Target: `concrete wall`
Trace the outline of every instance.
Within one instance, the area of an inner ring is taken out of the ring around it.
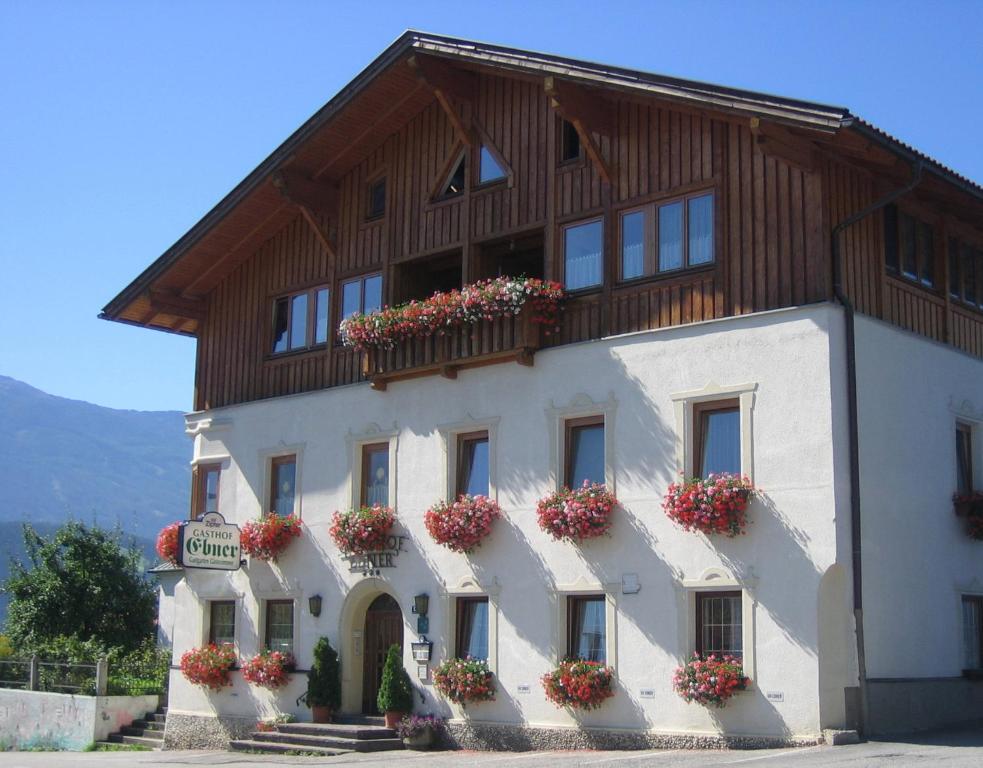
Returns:
[[[872,723],[880,730],[906,730],[980,717],[979,696],[983,683],[962,680],[962,633],[961,594],[983,594],[983,544],[968,538],[950,500],[956,487],[955,427],[957,420],[975,425],[975,477],[983,477],[981,430],[983,423],[983,361],[875,320],[857,317],[857,339],[863,522],[864,602],[868,677],[873,679],[870,701]],[[975,709],[963,706],[969,700],[977,701]]]
[[[462,372],[454,382],[437,377],[394,383],[384,394],[359,385],[231,407],[189,417],[197,459],[223,462],[219,502],[226,519],[240,524],[262,512],[269,455],[292,451],[299,453],[299,507],[306,531],[275,564],[252,562],[238,573],[189,572],[176,589],[175,656],[205,640],[204,605],[209,598],[238,600],[237,646],[244,657],[260,648],[261,599],[294,595],[298,605],[296,648],[300,666],[309,666],[312,644],[322,634],[342,649],[347,687],[361,674],[352,634],[360,629],[345,601],[365,576],[350,571],[327,534],[332,512],[351,506],[353,457],[358,439],[391,435],[396,449],[394,488],[400,533],[409,538],[395,568],[381,570],[378,588],[394,593],[406,616],[406,668],[413,670],[408,642],[416,639],[411,597],[422,591],[431,595],[430,632],[436,661],[451,651],[446,590],[477,585],[496,593],[498,701],[467,708],[471,721],[736,735],[809,736],[819,733],[819,584],[845,545],[837,540],[836,504],[845,502],[845,487],[834,474],[843,457],[834,444],[845,432],[843,400],[831,403],[831,386],[840,387],[842,325],[839,310],[825,304],[637,334],[539,352],[532,368],[504,364]],[[749,533],[737,539],[709,539],[674,528],[660,507],[665,488],[677,477],[679,429],[673,396],[709,386],[748,385],[753,403],[749,447],[755,482],[764,494],[752,507]],[[553,487],[556,447],[550,436],[553,415],[568,408],[607,412],[609,479],[623,505],[610,537],[578,546],[550,540],[535,524],[535,503]],[[732,580],[747,591],[747,658],[755,683],[723,711],[684,704],[671,690],[671,673],[693,647],[689,585],[713,577]],[[618,694],[600,709],[576,719],[546,702],[538,678],[554,665],[562,636],[557,609],[563,588],[592,589],[607,585],[616,620],[608,630],[617,647]],[[465,558],[431,542],[422,523],[424,510],[447,493],[441,425],[459,426],[493,424],[494,486],[505,517],[476,554]],[[266,716],[294,711],[302,679],[277,695],[244,684],[236,674],[234,687],[216,694],[191,687],[176,670],[171,677],[169,712],[185,715]],[[425,683],[422,709],[457,716]],[[318,592],[325,600],[319,619],[307,613],[307,597]],[[621,592],[624,575],[637,574],[641,589],[636,595]]]
[[[53,693],[0,689],[0,748],[14,749],[44,748],[70,750],[80,750],[129,724],[157,708],[158,696],[127,696],[95,697]]]

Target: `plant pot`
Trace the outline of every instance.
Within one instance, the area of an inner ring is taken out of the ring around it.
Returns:
[[[434,735],[433,728],[429,726],[424,726],[421,731],[414,735],[403,738],[403,743],[407,748],[423,750],[428,749],[433,745],[434,739]]]
[[[387,710],[384,714],[386,728],[395,729],[406,713],[399,711]]]
[[[313,722],[321,724],[333,722],[333,709],[330,707],[315,706],[311,708]]]

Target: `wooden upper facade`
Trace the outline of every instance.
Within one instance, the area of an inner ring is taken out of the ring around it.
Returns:
[[[550,345],[832,299],[831,234],[835,225],[916,176],[918,184],[894,205],[862,220],[840,234],[843,288],[858,310],[983,357],[983,189],[840,109],[412,32],[404,35],[261,165],[207,216],[105,308],[103,317],[198,337],[195,408],[204,409],[363,380],[362,356],[337,344],[337,324],[358,293],[366,307],[379,283],[357,278],[381,276],[381,301],[390,304],[499,274],[539,276],[566,282],[568,229],[600,221],[601,273],[597,284],[572,292],[564,304],[560,333],[540,340]],[[686,262],[684,229],[681,268],[660,270],[659,226],[669,232],[673,213],[697,215],[696,199],[713,220],[700,257]],[[456,341],[456,358],[501,354],[521,333],[500,321]],[[306,313],[305,338],[274,344],[274,324],[291,322],[292,312]],[[432,349],[396,353],[405,367],[433,363]],[[630,270],[622,264],[629,238],[639,237]],[[483,164],[495,171],[482,184]]]

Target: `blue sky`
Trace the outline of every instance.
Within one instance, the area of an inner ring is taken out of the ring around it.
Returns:
[[[58,2],[2,0],[0,8],[0,371],[50,392],[119,408],[191,408],[195,340],[99,321],[95,314],[111,297],[176,240],[298,126],[407,28],[415,28],[845,106],[977,181],[983,181],[983,1],[927,3],[891,2],[518,2],[208,2]]]

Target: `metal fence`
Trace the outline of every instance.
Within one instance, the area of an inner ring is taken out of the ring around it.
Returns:
[[[108,688],[108,661],[104,658],[94,663],[74,663],[43,661],[35,656],[30,659],[0,659],[0,687],[26,690],[106,696]]]

